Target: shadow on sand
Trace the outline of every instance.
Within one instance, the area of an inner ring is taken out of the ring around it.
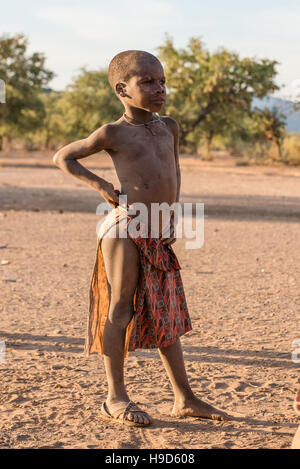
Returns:
[[[297,369],[298,365],[292,362],[290,354],[286,353],[282,353],[272,350],[240,350],[228,348],[223,349],[211,346],[203,347],[199,346],[183,346],[185,361],[196,361],[204,363],[225,363],[240,366],[251,366],[269,368]],[[12,348],[28,350],[51,351],[61,351],[67,353],[83,353],[84,343],[84,338],[69,337],[61,335],[55,336],[11,333],[0,331],[0,339],[5,341],[7,349]],[[141,358],[159,359],[158,350],[143,350],[139,349],[129,355]]]
[[[196,216],[196,208],[195,203],[204,203],[204,212],[205,216],[211,219],[221,219],[241,221],[273,221],[300,222],[300,198],[294,197],[270,197],[265,196],[215,195],[204,196],[200,194],[182,194],[181,196],[181,203],[189,202],[193,204],[193,215]],[[6,185],[0,187],[0,210],[54,211],[59,212],[72,212],[91,213],[95,214],[98,204],[104,202],[104,199],[95,191],[87,189],[75,189],[43,187],[21,187]]]

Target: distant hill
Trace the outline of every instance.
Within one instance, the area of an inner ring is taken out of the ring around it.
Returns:
[[[270,96],[268,96],[262,99],[254,98],[252,102],[252,108],[257,107],[260,109],[264,109],[267,108],[271,109],[275,107],[281,112],[286,115],[286,129],[290,132],[300,133],[300,111],[293,112],[293,102]]]

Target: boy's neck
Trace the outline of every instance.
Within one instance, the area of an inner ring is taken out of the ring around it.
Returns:
[[[143,109],[132,107],[127,107],[126,105],[125,109],[125,113],[126,117],[133,121],[135,123],[145,123],[149,122],[153,120],[153,113],[145,110]]]

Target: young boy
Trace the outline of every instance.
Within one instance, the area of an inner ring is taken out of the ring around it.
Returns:
[[[180,417],[191,416],[220,420],[228,420],[229,416],[198,399],[191,390],[185,369],[179,336],[189,331],[191,327],[179,271],[180,267],[171,245],[175,240],[173,223],[169,238],[163,238],[163,225],[159,221],[159,232],[157,238],[123,237],[111,237],[107,235],[112,225],[120,225],[122,219],[130,223],[133,219],[119,203],[119,194],[126,194],[129,205],[139,202],[147,206],[149,227],[151,227],[151,204],[165,202],[170,205],[179,201],[180,175],[178,152],[179,125],[170,117],[159,117],[152,113],[158,113],[164,104],[166,93],[164,71],[160,61],[153,55],[144,51],[130,50],[117,54],[112,60],[109,67],[109,83],[125,108],[125,113],[114,123],[103,125],[88,137],[65,146],[55,154],[54,161],[61,169],[89,184],[99,192],[109,204],[115,207],[108,216],[108,220],[99,237],[97,256],[90,292],[89,337],[87,341],[87,353],[103,352],[108,385],[108,396],[101,409],[103,416],[127,425],[146,426],[152,423],[152,418],[129,399],[124,382],[124,359],[128,349],[157,347],[171,383],[175,396],[172,416]],[[77,160],[105,149],[112,159],[121,185],[121,192],[114,189],[113,185],[92,173],[81,165]]]

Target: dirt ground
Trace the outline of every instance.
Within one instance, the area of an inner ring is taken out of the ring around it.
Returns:
[[[131,398],[145,407],[155,419],[155,425],[146,429],[124,427],[101,419],[100,407],[107,393],[102,357],[97,355],[85,358],[83,352],[88,310],[88,290],[96,253],[96,206],[102,200],[98,193],[54,167],[50,156],[37,153],[28,154],[0,154],[0,270],[1,308],[0,339],[6,343],[6,356],[0,360],[0,448],[221,448],[289,448],[300,419],[294,414],[292,403],[298,385],[300,364],[292,360],[292,341],[299,339],[300,291],[300,168],[275,166],[236,166],[234,161],[222,156],[209,163],[190,157],[181,157],[182,182],[181,202],[204,202],[204,243],[201,249],[189,250],[185,248],[186,239],[178,239],[173,246],[179,259],[193,330],[182,338],[187,370],[193,389],[198,396],[233,415],[235,420],[224,423],[192,418],[176,419],[169,415],[172,407],[172,392],[157,351],[135,351],[126,361],[126,382]],[[120,188],[110,161],[105,155],[95,155],[87,160],[87,166]]]

